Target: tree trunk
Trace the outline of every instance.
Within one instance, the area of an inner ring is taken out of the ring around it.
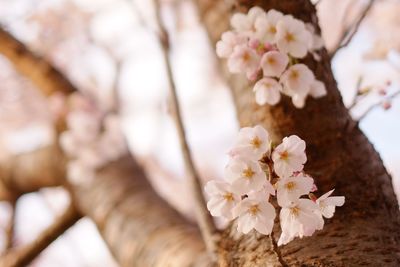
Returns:
[[[302,61],[314,71],[317,78],[325,83],[329,95],[320,99],[308,99],[304,109],[296,109],[287,96],[276,106],[258,106],[255,102],[251,84],[241,75],[231,75],[223,66],[229,85],[231,86],[241,127],[259,124],[267,128],[275,142],[280,142],[284,136],[296,134],[306,141],[308,160],[305,171],[315,177],[318,188],[323,192],[336,187],[335,194],[346,196],[346,204],[338,209],[333,219],[328,220],[324,229],[313,236],[294,241],[274,251],[270,238],[263,236],[245,236],[240,238],[234,237],[236,230],[231,228],[225,231],[222,246],[226,253],[225,263],[230,266],[270,266],[270,254],[275,255],[275,266],[380,266],[400,266],[400,253],[399,210],[396,198],[392,187],[390,175],[386,171],[378,154],[357,125],[351,118],[343,103],[331,70],[329,57],[325,49],[319,53],[322,59],[318,63],[309,56]],[[221,35],[229,26],[230,14],[238,11],[245,12],[253,6],[257,5],[267,10],[274,8],[288,14],[292,14],[303,21],[310,22],[319,30],[315,7],[307,0],[229,1],[197,0],[202,19],[213,43],[217,42]],[[280,233],[274,231],[275,236]]]

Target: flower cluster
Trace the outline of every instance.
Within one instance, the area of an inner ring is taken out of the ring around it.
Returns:
[[[323,228],[324,222],[323,217],[332,218],[336,206],[342,206],[344,202],[344,196],[331,196],[332,190],[318,198],[312,193],[317,190],[313,178],[303,172],[304,165],[307,159],[305,152],[306,143],[296,135],[285,137],[281,143],[273,149],[270,141],[268,132],[262,126],[247,127],[240,130],[236,143],[230,154],[230,159],[225,169],[225,181],[212,180],[206,184],[205,190],[210,196],[207,206],[212,216],[219,216],[229,220],[237,219],[237,231],[246,234],[253,229],[266,236],[271,233],[276,215],[275,207],[269,202],[269,197],[276,196],[277,203],[280,208],[280,223],[282,232],[277,245],[287,244],[296,237],[311,236],[315,231]]]
[[[323,46],[322,39],[314,33],[314,27],[310,24],[306,24],[290,15],[285,15],[273,9],[267,12],[258,7],[252,7],[247,14],[237,13],[231,19],[232,31],[228,31],[222,34],[221,39],[216,46],[217,55],[222,58],[227,58],[228,68],[231,73],[245,73],[248,79],[255,82],[254,89],[256,101],[260,106],[266,104],[273,105],[278,104],[282,93],[292,98],[293,104],[298,108],[302,108],[308,95],[317,98],[326,95],[326,89],[323,83],[315,79],[313,72],[304,64],[298,63],[298,59],[305,57],[310,51],[315,57],[319,56],[314,52]]]
[[[61,147],[71,160],[67,165],[68,179],[76,183],[80,183],[88,180],[94,177],[96,169],[100,168],[109,162],[117,159],[127,151],[127,147],[122,133],[120,129],[120,125],[119,118],[114,114],[109,114],[99,109],[94,102],[78,93],[73,93],[68,100],[68,113],[66,119],[68,130],[62,133],[60,137],[60,143]]]

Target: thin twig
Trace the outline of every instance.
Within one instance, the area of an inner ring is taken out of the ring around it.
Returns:
[[[373,110],[378,107],[382,105],[382,101],[380,101],[374,104],[369,107],[368,108],[357,120],[357,121],[361,121],[362,120]],[[398,96],[400,95],[400,90],[399,90],[386,98],[386,100],[392,100]]]
[[[214,254],[216,249],[215,239],[216,229],[215,225],[207,209],[205,199],[202,190],[202,186],[200,181],[200,177],[195,167],[186,138],[177,92],[173,76],[171,64],[169,56],[169,38],[161,17],[161,6],[159,0],[153,0],[156,11],[156,20],[159,31],[158,37],[159,39],[167,71],[168,85],[170,92],[172,103],[172,113],[178,133],[186,170],[188,172],[190,180],[191,190],[194,196],[196,218],[203,238],[210,253]]]
[[[350,43],[354,36],[357,32],[361,24],[371,9],[375,1],[376,0],[370,0],[358,18],[353,25],[349,26],[347,30],[343,32],[336,45],[332,50],[330,54],[332,58],[337,52],[339,50],[345,47]]]
[[[16,248],[7,253],[5,256],[0,259],[0,266],[5,267],[22,267],[26,266],[54,241],[81,218],[81,216],[78,212],[73,205],[70,205],[65,212],[65,213],[55,220],[53,224],[46,229],[31,243],[26,245],[21,248]]]
[[[360,100],[360,96],[362,98],[367,94],[364,94],[360,95],[359,92],[362,82],[363,79],[362,76],[360,76],[357,81],[355,90],[355,94],[351,103],[348,107],[348,111],[349,110],[355,107],[359,102]]]

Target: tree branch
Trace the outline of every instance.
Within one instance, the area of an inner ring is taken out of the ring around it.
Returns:
[[[164,60],[166,66],[168,85],[170,91],[170,95],[172,103],[172,114],[177,130],[186,170],[190,180],[191,190],[193,194],[195,203],[195,211],[198,225],[199,225],[202,235],[207,247],[208,251],[213,254],[216,252],[216,248],[215,235],[217,232],[215,225],[207,208],[205,199],[203,193],[200,177],[195,167],[189,146],[186,139],[186,136],[181,113],[176,87],[173,76],[171,63],[169,56],[169,50],[170,46],[168,33],[164,26],[161,16],[161,6],[159,0],[152,0],[156,9],[156,20],[159,30],[158,36],[161,47]]]
[[[64,77],[59,71],[45,60],[31,52],[26,46],[15,38],[8,32],[0,28],[0,53],[6,56],[20,73],[31,80],[44,94],[49,95],[55,92],[60,91],[68,94],[76,90],[69,80]]]
[[[345,47],[350,43],[354,36],[357,32],[361,24],[371,9],[373,5],[375,0],[369,0],[369,2],[353,25],[350,25],[342,34],[334,48],[332,50],[330,54],[331,58],[332,57],[337,53],[337,51]]]
[[[0,259],[0,265],[3,267],[22,267],[26,266],[54,241],[81,218],[81,215],[77,211],[73,205],[70,205],[64,213],[58,218],[46,229],[31,243],[22,247],[23,248],[17,248],[7,253],[4,257]]]
[[[380,101],[370,106],[358,117],[357,121],[361,121],[366,118],[368,114],[376,108],[382,106],[383,101]],[[392,100],[398,96],[400,95],[400,90],[396,92],[389,96],[384,100],[388,101],[386,100]]]
[[[16,213],[17,203],[18,199],[15,199],[10,201],[11,208],[10,211],[10,217],[6,230],[6,237],[4,253],[2,254],[4,254],[13,247],[15,233]]]

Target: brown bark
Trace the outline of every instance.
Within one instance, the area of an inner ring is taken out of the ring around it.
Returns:
[[[36,86],[42,90],[44,94],[49,95],[54,92],[60,91],[65,93],[69,93],[75,90],[73,85],[55,68],[45,60],[28,50],[25,46],[6,31],[0,28],[0,53],[7,57],[14,65],[15,68],[23,75],[30,79]]]
[[[66,160],[57,146],[49,146],[33,152],[10,157],[0,162],[0,200],[11,200],[24,193],[36,191],[44,187],[63,185],[69,190],[75,204],[81,213],[94,221],[114,256],[122,267],[140,266],[159,267],[169,266],[183,267],[187,266],[200,267],[213,265],[209,258],[197,227],[191,224],[156,194],[150,185],[143,171],[131,156],[127,156],[107,166],[98,172],[96,178],[84,185],[72,185],[67,183],[65,179],[65,166]],[[4,53],[15,65],[19,71],[35,82],[39,90],[47,94],[61,90],[67,93],[75,90],[66,79],[59,73],[46,61],[37,57],[8,33],[0,29],[0,53]]]
[[[163,267],[168,266],[182,267],[187,266],[212,266],[211,262],[207,255],[201,236],[196,226],[192,225],[156,194],[148,182],[145,174],[132,157],[128,156],[108,165],[98,172],[96,178],[84,185],[74,185],[66,184],[63,178],[65,174],[65,159],[59,150],[52,146],[27,154],[8,159],[8,163],[1,166],[13,166],[12,170],[18,173],[11,189],[17,192],[34,191],[40,186],[50,186],[60,184],[64,184],[71,194],[73,202],[81,213],[94,221],[114,256],[122,267],[141,266]],[[0,173],[6,173],[11,167],[0,169]]]
[[[223,70],[232,89],[239,119],[242,126],[261,124],[269,130],[275,142],[279,142],[284,136],[295,134],[306,140],[308,160],[306,171],[315,177],[317,185],[322,193],[336,187],[335,194],[346,196],[346,204],[338,209],[334,218],[327,221],[325,228],[312,237],[294,241],[278,250],[272,249],[270,237],[248,236],[238,239],[232,238],[235,230],[228,229],[224,234],[225,238],[221,247],[226,251],[227,265],[232,266],[270,266],[270,255],[276,252],[282,256],[282,261],[276,261],[276,266],[380,266],[400,266],[399,246],[400,242],[399,221],[399,209],[391,182],[391,178],[385,169],[379,156],[367,139],[349,115],[343,103],[331,70],[329,56],[324,49],[320,54],[322,59],[319,63],[308,57],[302,61],[314,71],[317,78],[325,82],[329,95],[320,99],[308,99],[304,109],[295,109],[286,96],[277,106],[259,106],[255,103],[251,85],[240,75],[232,75]],[[318,27],[316,13],[313,5],[308,0],[228,1],[197,0],[203,21],[214,44],[220,37],[221,33],[228,28],[229,18],[232,13],[238,11],[246,12],[251,6],[258,5],[267,10],[273,8],[311,23]]]
[[[14,201],[19,195],[37,191],[44,187],[60,186],[63,182],[65,173],[65,160],[55,146],[47,146],[32,152],[4,158],[0,161],[0,200]]]
[[[64,213],[60,217],[56,218],[55,222],[46,229],[32,242],[26,245],[21,248],[15,248],[7,253],[4,257],[0,259],[0,265],[3,267],[21,267],[26,266],[33,260],[45,249],[54,241],[67,230],[79,220],[81,216],[73,205],[70,205]]]

